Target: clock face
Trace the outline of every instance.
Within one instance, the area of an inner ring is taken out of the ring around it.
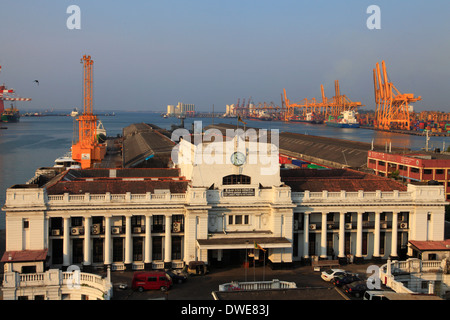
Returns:
[[[231,163],[236,166],[241,166],[245,163],[246,157],[243,153],[239,152],[234,152],[231,157]]]

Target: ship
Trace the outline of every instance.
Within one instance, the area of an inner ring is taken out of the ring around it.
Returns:
[[[20,101],[31,101],[31,98],[21,98],[16,96],[14,89],[8,89],[4,84],[0,86],[0,122],[18,122],[20,118],[20,112],[15,106],[11,105],[11,108],[5,109],[4,106],[4,101],[13,101],[11,102]],[[1,65],[0,70],[1,72]]]
[[[78,116],[79,114],[78,109],[76,108],[74,108],[71,113],[71,116],[74,117]]]
[[[3,113],[1,115],[1,121],[7,123],[12,123],[19,122],[20,118],[20,114],[19,110],[12,105],[11,104],[11,108],[4,109]]]
[[[356,118],[355,113],[353,110],[348,110],[343,112],[342,111],[341,117],[340,115],[337,119],[330,116],[330,117],[326,123],[327,126],[342,128],[358,128],[361,126]]]
[[[322,124],[323,122],[323,118],[319,117],[321,116],[313,112],[305,114],[307,116],[303,118],[296,116],[291,118],[290,121],[293,122],[301,122],[315,124]]]

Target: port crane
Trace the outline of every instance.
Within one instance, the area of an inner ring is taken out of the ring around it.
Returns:
[[[83,64],[83,113],[77,118],[78,124],[78,141],[72,145],[72,158],[81,164],[82,169],[92,168],[95,163],[99,163],[104,158],[106,151],[105,145],[97,142],[97,116],[93,114],[93,61],[90,56],[84,55],[80,62]]]
[[[23,98],[16,96],[14,89],[7,89],[7,87],[3,84],[4,85],[0,85],[0,116],[5,112],[4,101],[12,101],[10,102],[19,101],[30,101],[33,99],[29,98]],[[2,67],[0,65],[0,73]],[[11,108],[10,111],[13,111],[13,108]]]
[[[376,123],[374,123],[374,127],[384,130],[396,129],[407,130],[411,130],[411,117],[410,104],[421,100],[421,97],[414,97],[414,94],[410,93],[403,94],[389,81],[386,69],[385,61],[382,61],[381,71],[380,69],[380,65],[377,61],[376,66],[373,70],[374,88],[374,92],[376,105],[375,116]]]

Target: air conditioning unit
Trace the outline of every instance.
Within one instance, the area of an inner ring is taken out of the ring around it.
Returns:
[[[345,225],[345,229],[350,230],[352,229],[352,223],[346,223]]]
[[[181,222],[173,222],[173,232],[181,232]]]
[[[380,223],[380,228],[383,229],[387,229],[387,222],[384,222]]]
[[[94,224],[92,227],[92,234],[96,235],[100,234],[101,230],[101,225],[99,224]]]
[[[112,227],[112,234],[120,234],[121,228],[119,227]]]
[[[133,233],[141,233],[142,232],[142,228],[140,227],[134,227],[133,229]]]
[[[329,229],[333,229],[334,225],[332,224],[328,224],[327,227]]]
[[[309,227],[310,230],[316,230],[317,226],[316,224],[310,224]]]
[[[52,232],[52,236],[60,236],[61,234],[61,230],[59,229],[53,229]]]
[[[71,235],[81,235],[85,232],[82,231],[84,231],[83,227],[72,227],[71,230]]]
[[[407,229],[408,227],[408,223],[404,222],[400,223],[400,228],[403,229]]]

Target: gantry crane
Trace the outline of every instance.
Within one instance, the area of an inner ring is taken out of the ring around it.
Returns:
[[[2,116],[5,111],[4,102],[5,101],[9,101],[13,102],[18,101],[31,101],[31,98],[22,98],[15,95],[15,93],[14,89],[7,89],[7,87],[3,84],[4,85],[0,85],[0,117]],[[17,109],[15,109],[11,107],[8,111],[13,112]],[[0,73],[1,71],[1,65],[0,67]],[[1,118],[0,121],[1,123]]]
[[[410,104],[421,100],[421,97],[414,97],[414,93],[402,94],[388,79],[386,68],[385,61],[382,61],[382,71],[381,73],[379,63],[376,63],[376,67],[373,71],[375,99],[376,105],[375,116],[376,122],[373,127],[385,130],[395,129],[410,130],[411,128],[410,109]]]
[[[93,61],[90,56],[84,55],[80,62],[83,63],[83,113],[77,119],[79,127],[78,136],[78,141],[72,145],[72,157],[75,161],[80,162],[82,169],[91,168],[96,163],[101,162],[106,152],[106,146],[97,142],[97,117],[93,113]]]

